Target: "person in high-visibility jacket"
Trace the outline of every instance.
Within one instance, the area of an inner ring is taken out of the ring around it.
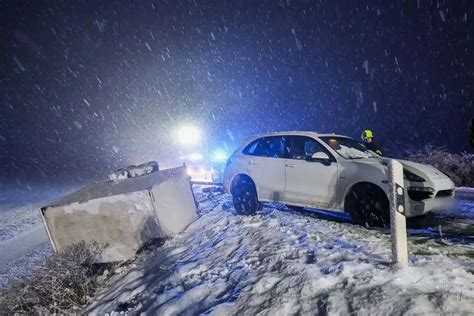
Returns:
[[[361,137],[363,140],[367,148],[371,150],[377,154],[381,156],[382,156],[382,152],[380,148],[375,144],[374,139],[373,132],[370,130],[364,130],[362,133]]]

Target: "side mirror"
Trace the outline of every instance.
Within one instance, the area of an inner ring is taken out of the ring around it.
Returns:
[[[311,160],[329,160],[330,158],[327,153],[320,151],[319,152],[313,153],[312,157],[311,155]]]

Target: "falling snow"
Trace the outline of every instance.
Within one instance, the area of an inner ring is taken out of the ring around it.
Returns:
[[[22,63],[20,61],[16,56],[13,56],[13,58],[19,70],[22,70],[20,71],[25,72],[26,70]]]
[[[446,22],[445,14],[443,10],[440,10],[439,12],[441,20],[444,22]]]
[[[152,50],[148,42],[146,42],[145,45],[147,49],[151,52],[152,52]]]
[[[359,139],[363,130],[372,129],[377,144],[383,148],[384,155],[399,157],[429,145],[446,148],[452,155],[474,150],[469,142],[469,121],[474,115],[472,1],[385,1],[374,3],[326,1],[147,1],[131,2],[22,1],[4,0],[0,12],[2,57],[0,61],[1,98],[0,117],[0,216],[18,202],[28,202],[55,187],[61,192],[106,178],[108,173],[125,166],[155,160],[162,166],[170,167],[183,164],[179,159],[182,155],[224,150],[230,154],[250,135],[282,130],[313,130],[338,133]],[[177,131],[184,126],[200,127],[201,141],[192,145],[180,144]],[[279,287],[276,279],[270,277],[254,288],[256,292]],[[429,300],[457,307],[454,296],[439,296]]]
[[[82,129],[82,124],[78,121],[74,121],[73,123],[77,129]]]

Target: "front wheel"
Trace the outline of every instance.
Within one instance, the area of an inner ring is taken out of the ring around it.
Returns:
[[[345,204],[345,210],[350,216],[353,222],[360,225],[368,227],[390,227],[389,201],[384,191],[377,186],[369,183],[362,183],[355,186],[346,197]]]
[[[251,179],[245,178],[241,178],[235,185],[232,194],[234,207],[237,213],[243,215],[253,215],[262,208],[262,204],[258,200],[258,198],[255,185]]]

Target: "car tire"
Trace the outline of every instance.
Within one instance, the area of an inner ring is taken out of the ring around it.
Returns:
[[[389,201],[384,191],[379,187],[373,184],[367,183],[362,183],[354,186],[345,198],[345,212],[348,213],[354,223],[367,227],[390,227]]]
[[[241,177],[238,181],[234,186],[232,194],[234,207],[237,213],[241,215],[253,215],[262,208],[262,204],[258,200],[258,198],[255,185],[251,179],[246,177]]]

